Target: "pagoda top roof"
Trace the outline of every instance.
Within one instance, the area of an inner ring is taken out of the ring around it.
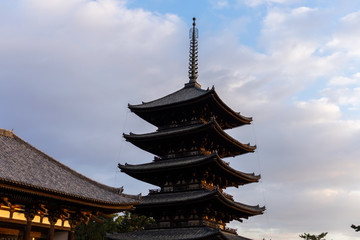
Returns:
[[[122,206],[130,206],[140,201],[140,196],[122,194],[123,188],[115,188],[99,183],[84,176],[68,167],[34,147],[17,136],[11,131],[0,129],[0,160],[1,164],[0,173],[0,187],[29,193],[37,195],[49,197],[107,209],[116,209]]]
[[[168,160],[160,160],[149,163],[134,165],[125,163],[125,165],[119,164],[121,171],[125,172],[131,175],[137,174],[141,177],[145,173],[153,172],[154,173],[164,172],[168,172],[172,170],[176,171],[183,168],[192,168],[192,167],[212,162],[217,162],[221,169],[225,169],[226,173],[237,177],[242,179],[246,182],[256,182],[260,179],[260,175],[256,175],[253,173],[245,173],[237,170],[229,166],[229,164],[222,160],[216,152],[211,153],[213,154],[205,155],[201,155],[179,158],[172,159]]]
[[[192,102],[202,100],[200,99],[214,98],[219,105],[234,117],[236,118],[244,124],[249,124],[252,120],[252,118],[243,116],[239,113],[234,111],[221,100],[219,96],[216,92],[214,85],[210,90],[209,88],[205,90],[200,88],[196,85],[189,85],[185,84],[185,87],[177,91],[158,99],[148,102],[142,102],[141,104],[133,105],[129,104],[129,107],[133,112],[154,110],[168,108],[172,108],[177,105],[191,104]]]
[[[255,215],[262,214],[266,207],[252,206],[241,203],[236,202],[229,198],[217,188],[215,188],[212,190],[202,189],[198,190],[179,192],[161,193],[151,194],[143,197],[139,205],[136,206],[139,208],[145,205],[156,205],[158,206],[164,204],[168,205],[169,204],[186,204],[186,202],[193,204],[194,202],[199,201],[206,199],[207,201],[211,198],[216,198],[223,202],[223,203],[231,208],[245,213],[249,215]]]
[[[155,111],[165,109],[172,109],[177,106],[189,105],[199,101],[208,99],[212,100],[230,116],[237,125],[249,124],[252,120],[252,118],[243,116],[238,112],[234,111],[222,101],[216,92],[214,86],[210,90],[209,88],[206,90],[202,89],[196,85],[189,85],[185,84],[185,87],[175,92],[153,101],[147,102],[142,102],[142,104],[134,105],[128,105],[131,110],[136,113],[145,111],[147,112],[151,111]]]
[[[205,90],[195,86],[191,87],[185,87],[175,92],[153,101],[147,102],[143,102],[142,104],[134,105],[129,104],[129,108],[133,110],[140,109],[150,108],[161,107],[174,104],[181,103],[206,95],[213,93],[215,93],[215,89],[213,87],[210,91],[209,89]]]
[[[193,227],[175,228],[153,229],[124,233],[107,234],[105,238],[112,240],[126,240],[130,239],[137,240],[191,240],[210,239],[233,240],[251,240],[251,239],[236,235],[224,232],[219,229],[215,229],[205,226],[200,227]]]

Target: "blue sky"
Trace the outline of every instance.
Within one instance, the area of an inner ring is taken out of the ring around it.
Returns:
[[[102,183],[118,187],[123,186],[126,193],[147,195],[148,189],[155,187],[131,178],[117,170],[117,163],[147,163],[154,157],[124,141],[121,133],[143,133],[154,131],[154,127],[135,116],[127,108],[128,103],[135,104],[156,99],[180,89],[188,80],[187,74],[189,39],[188,33],[193,17],[197,18],[199,33],[199,82],[203,88],[214,86],[218,94],[229,106],[254,120],[252,125],[230,130],[229,134],[243,142],[257,145],[256,153],[227,159],[232,167],[245,172],[254,172],[262,175],[261,183],[225,190],[241,203],[266,205],[266,214],[248,219],[242,223],[232,222],[229,227],[237,228],[239,234],[256,239],[301,239],[297,236],[304,232],[319,233],[328,231],[328,239],[355,240],[360,235],[350,228],[350,224],[359,224],[360,200],[360,147],[360,122],[359,118],[360,92],[360,3],[356,1],[250,0],[205,0],[201,1],[159,0],[138,1],[132,0],[17,0],[0,2],[0,128],[13,129],[17,135],[51,156],[79,172]]]

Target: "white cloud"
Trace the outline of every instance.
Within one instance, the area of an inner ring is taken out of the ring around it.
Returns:
[[[37,13],[41,15],[45,15],[44,14],[48,17],[55,14],[55,15],[62,14],[66,13],[65,14],[74,9],[74,7],[79,7],[82,5],[86,4],[87,0],[51,0],[47,1],[39,0],[25,0],[23,5],[26,9],[26,11],[32,11]]]
[[[238,0],[239,2],[243,2],[247,5],[252,7],[256,7],[260,5],[267,4],[289,4],[296,1],[297,0]]]
[[[297,107],[302,111],[303,111],[304,115],[308,117],[300,119],[302,121],[297,121],[299,122],[309,124],[307,123],[315,124],[319,124],[326,123],[330,121],[338,120],[341,116],[341,112],[339,108],[336,104],[330,103],[328,99],[324,98],[320,98],[322,99],[311,100],[307,102],[301,102],[297,103]],[[307,122],[303,122],[306,121],[307,119]]]
[[[300,7],[292,9],[291,13],[296,16],[298,16],[305,15],[305,16],[311,12],[313,12],[317,11],[317,9],[306,7],[302,6],[304,7]]]
[[[358,27],[360,21],[360,10],[359,12],[355,12],[348,14],[340,19],[338,30],[334,33],[332,39],[327,44],[328,47],[339,51],[343,51],[350,56],[354,56],[358,58],[360,55],[360,48],[357,43],[360,41],[360,31]]]
[[[174,15],[156,15],[140,9],[131,10],[116,1],[103,0],[99,1],[49,1],[43,5],[38,2],[26,2],[8,19],[0,24],[0,29],[3,35],[0,41],[0,77],[2,92],[0,107],[7,118],[1,121],[1,127],[11,129],[41,149],[81,172],[91,175],[98,171],[97,167],[91,167],[101,159],[107,158],[103,171],[116,171],[116,154],[118,147],[118,142],[122,140],[124,114],[128,102],[137,103],[157,95],[153,92],[176,86],[172,80],[186,70],[186,63],[175,64],[186,60],[186,51],[188,38],[183,23]],[[46,144],[42,142],[44,138],[53,139],[53,144]],[[103,145],[113,149],[104,153]],[[39,139],[34,139],[34,131],[38,134]],[[59,151],[60,146],[69,151]],[[84,162],[89,163],[86,168],[82,167]],[[152,127],[142,123],[146,129]],[[177,36],[184,36],[184,41]],[[87,151],[79,149],[92,149]]]
[[[344,23],[353,24],[358,24],[359,22],[360,16],[360,12],[355,12],[351,13],[341,18],[341,19]]]
[[[329,89],[331,88],[325,89],[321,92],[328,97],[333,102],[336,104],[347,107],[348,110],[359,110],[360,106],[360,87],[352,88],[348,88],[344,87],[346,88]]]
[[[330,79],[329,84],[331,86],[343,86],[355,84],[359,82],[359,79],[356,79],[359,77],[354,78],[356,77],[350,78],[352,77],[339,76],[337,76]]]
[[[226,0],[212,0],[211,3],[213,8],[216,9],[221,9],[225,8],[229,6],[229,2]]]

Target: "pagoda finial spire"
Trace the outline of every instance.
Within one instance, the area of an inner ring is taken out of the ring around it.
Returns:
[[[196,27],[196,19],[194,16],[193,21],[193,26],[190,30],[189,32],[190,42],[189,61],[189,72],[188,70],[189,76],[189,83],[185,85],[187,86],[196,86],[200,88],[201,86],[197,83],[198,73],[198,40],[197,42],[198,36],[198,30]]]

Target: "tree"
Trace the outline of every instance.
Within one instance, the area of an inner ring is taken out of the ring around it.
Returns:
[[[308,233],[305,233],[301,235],[299,235],[301,239],[302,238],[306,240],[325,240],[325,236],[329,233],[328,232],[324,232],[318,235],[312,235]]]
[[[137,215],[129,212],[125,212],[124,214],[119,216],[115,221],[117,228],[116,232],[130,232],[135,231],[142,230],[146,227],[148,227],[154,224],[155,222],[154,218],[149,218],[145,216]]]
[[[88,224],[82,223],[76,227],[75,232],[75,237],[74,235],[75,240],[102,240],[106,232],[113,232],[117,230],[116,225],[114,221],[114,218],[118,216],[117,215],[113,215],[112,214],[110,218],[101,217],[97,217],[97,220],[91,219],[86,223]]]
[[[360,230],[360,225],[357,226],[353,224],[352,223],[351,228],[352,228],[357,232],[359,232]]]
[[[114,214],[109,217],[111,218],[97,217],[97,220],[90,219],[87,224],[83,223],[78,226],[75,231],[75,240],[102,240],[106,233],[121,232],[128,232],[140,230],[144,229],[146,227],[150,226],[155,223],[154,219],[145,216],[141,216],[128,212],[123,213],[125,214],[118,215]]]

